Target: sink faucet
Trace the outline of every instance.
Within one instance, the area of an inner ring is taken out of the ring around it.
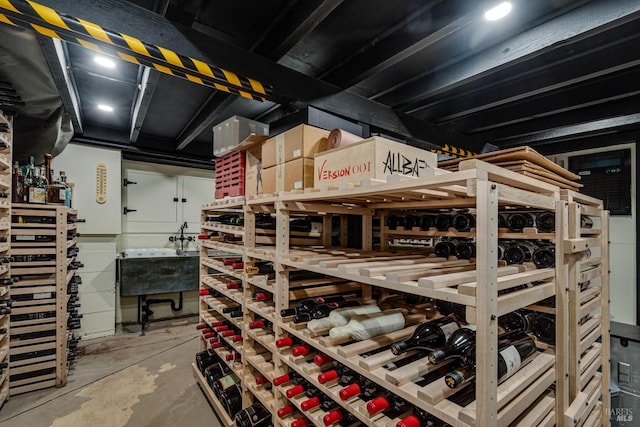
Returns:
[[[188,228],[188,223],[185,221],[180,227],[180,235],[179,237],[175,236],[171,236],[169,237],[169,241],[173,243],[174,242],[178,240],[180,241],[180,246],[181,244],[180,251],[184,251],[184,240],[191,241],[195,240],[193,236],[184,237],[184,229]]]

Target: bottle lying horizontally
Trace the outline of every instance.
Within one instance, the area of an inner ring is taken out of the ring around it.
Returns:
[[[331,328],[328,335],[333,339],[338,339],[349,338],[358,341],[365,340],[405,328],[405,319],[403,310],[395,309],[379,312],[353,316],[347,325]]]
[[[234,419],[235,425],[238,427],[268,427],[272,425],[271,413],[259,402],[254,402],[252,405],[238,412]]]
[[[313,307],[309,311],[296,313],[293,319],[294,323],[302,323],[307,322],[314,319],[320,319],[329,316],[332,311],[338,308],[359,306],[359,302],[354,300],[349,300],[345,301],[338,301],[330,302],[323,304],[318,304]]]
[[[449,317],[443,317],[435,320],[428,321],[419,325],[408,339],[396,343],[391,346],[391,350],[394,354],[398,355],[411,350],[433,350],[445,346],[451,336],[459,327],[458,323],[453,319]]]
[[[498,383],[502,382],[510,377],[514,374],[523,366],[527,363],[532,360],[537,351],[535,344],[532,338],[523,333],[517,333],[507,338],[499,339],[498,346]],[[475,363],[471,363],[450,373],[445,376],[445,383],[451,388],[456,388],[475,379],[476,375],[476,368]],[[475,353],[475,348],[472,352]]]
[[[311,331],[319,331],[338,326],[343,326],[347,325],[353,316],[372,313],[380,312],[381,310],[377,305],[365,305],[364,306],[348,307],[333,309],[326,318],[316,319],[310,320],[307,324],[307,328]]]

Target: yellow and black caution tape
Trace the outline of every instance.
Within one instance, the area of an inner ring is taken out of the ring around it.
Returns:
[[[467,150],[446,144],[439,149],[430,150],[435,153],[445,155],[454,158],[465,158],[472,157],[477,155],[477,153]]]
[[[145,43],[137,38],[106,29],[94,23],[59,13],[48,7],[29,0],[0,0],[0,8],[5,14],[0,13],[0,22],[34,30],[45,36],[64,40],[105,54],[119,57],[126,61],[151,67],[163,73],[184,78],[196,83],[223,91],[237,94],[246,98],[263,101],[270,98],[273,93],[272,87],[249,77],[241,76],[231,71],[216,67],[194,58],[186,57],[166,48]]]

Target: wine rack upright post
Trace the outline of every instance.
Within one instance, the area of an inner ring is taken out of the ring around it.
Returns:
[[[5,197],[0,198],[0,257],[4,259],[0,263],[0,278],[3,282],[0,286],[0,304],[10,300],[11,294],[11,271],[8,259],[10,252],[11,226],[12,166],[13,118],[0,111],[0,124],[6,125],[6,131],[0,131],[0,142],[3,146],[0,150],[0,187],[0,191],[5,192]],[[5,367],[0,370],[0,408],[9,397],[10,383],[9,361],[10,353],[10,317],[8,313],[9,307],[3,307],[0,311],[0,364]]]

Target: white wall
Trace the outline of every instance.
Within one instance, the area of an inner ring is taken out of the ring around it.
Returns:
[[[116,237],[121,231],[121,155],[120,151],[70,143],[64,151],[53,159],[52,167],[57,172],[64,169],[70,182],[74,182],[73,207],[78,210],[78,217],[87,221],[78,225],[78,230],[81,235],[78,241],[79,254],[78,259],[84,263],[84,267],[78,271],[84,283],[79,286],[80,307],[79,311],[83,316],[79,332],[81,336],[91,338],[113,335],[115,331],[116,294],[115,275]],[[102,204],[96,202],[96,167],[97,163],[105,163],[107,167],[107,192],[106,203]]]
[[[130,248],[148,248],[153,247],[178,248],[180,243],[170,243],[168,237],[178,233],[177,225],[163,228],[155,232],[137,233],[133,232],[123,233],[122,203],[125,195],[121,181],[130,169],[153,172],[172,177],[185,177],[184,181],[189,187],[194,180],[213,179],[213,171],[121,160],[121,151],[71,143],[52,161],[54,171],[65,170],[69,181],[74,183],[74,207],[78,210],[80,218],[85,218],[87,222],[79,224],[80,238],[78,244],[80,251],[79,258],[86,266],[79,271],[84,283],[79,287],[81,308],[79,312],[83,314],[81,335],[90,338],[115,334],[116,324],[137,322],[137,297],[119,297],[116,283],[116,258],[120,252]],[[184,296],[184,309],[179,312],[172,312],[168,304],[153,306],[153,319],[163,319],[197,313],[199,308],[197,292],[187,292]],[[107,163],[107,201],[103,204],[96,203],[96,167],[97,163]],[[214,190],[212,181],[210,191],[197,193],[197,200],[192,200],[198,207],[212,200]],[[196,236],[199,232],[199,224],[193,222],[187,230],[187,235]],[[199,247],[197,242],[185,242],[185,249],[198,251]],[[177,294],[153,295],[158,298],[177,298]],[[199,222],[199,215],[195,221]]]
[[[635,217],[637,210],[635,181],[637,168],[635,161],[635,151],[637,146],[633,143],[629,143],[597,149],[577,151],[553,156],[552,159],[564,167],[568,167],[568,158],[572,156],[631,148],[632,169],[631,186],[632,215],[626,216],[616,215],[610,217],[610,297],[611,303],[610,308],[613,321],[636,325],[636,300],[637,292],[636,277],[637,273],[636,256],[636,230]]]
[[[127,249],[146,248],[180,248],[180,242],[170,242],[168,237],[179,235],[179,221],[173,224],[164,224],[159,227],[147,224],[124,224],[127,219],[123,217],[123,232],[118,236],[117,247],[118,253],[123,252]],[[210,171],[181,167],[123,160],[122,165],[122,175],[127,178],[129,171],[143,171],[156,173],[166,177],[177,177],[191,179],[205,179],[210,180],[210,190],[198,196],[198,200],[190,200],[198,210],[202,204],[213,200],[214,186],[213,181],[214,173]],[[174,317],[197,314],[199,310],[199,301],[197,292],[184,292],[184,301],[183,310],[176,312],[172,311],[169,304],[152,305],[153,314],[152,319],[166,319]],[[119,297],[116,312],[116,323],[131,323],[137,321],[137,297]],[[190,222],[189,227],[185,231],[185,236],[197,237],[199,233],[199,213],[195,218],[196,222]],[[184,242],[184,250],[199,250],[199,245],[197,239],[193,242]],[[153,295],[152,298],[173,298],[177,304],[178,293]],[[123,190],[122,196],[123,204],[126,203],[126,194]],[[157,196],[166,198],[167,194],[161,194]],[[136,232],[136,228],[143,231]]]

